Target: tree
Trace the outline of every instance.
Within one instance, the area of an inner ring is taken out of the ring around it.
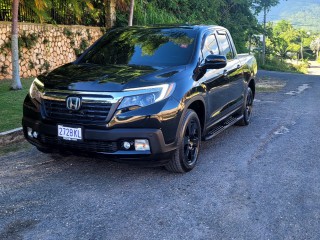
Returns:
[[[21,83],[19,67],[20,67],[19,62],[19,45],[18,40],[19,36],[18,33],[18,20],[19,4],[19,0],[13,0],[12,7],[12,20],[11,41],[12,63],[12,79],[11,90],[19,90],[23,88]],[[43,22],[46,17],[47,19],[47,10],[49,10],[49,1],[45,0],[37,0],[31,1],[25,0],[23,3],[31,7],[35,12],[39,18],[40,22]],[[74,9],[75,16],[79,19],[83,11],[81,9],[82,3],[85,3],[88,8],[93,10],[93,6],[89,0],[78,1],[76,0],[67,0],[67,3],[72,5]]]
[[[319,58],[320,44],[320,37],[315,38],[317,39],[312,40],[312,41],[310,45],[310,49],[314,52],[316,53],[316,60],[320,59]]]
[[[298,30],[294,29],[292,25],[288,22],[284,20],[283,20],[279,22],[272,28],[272,37],[271,35],[268,42],[268,46],[272,49],[274,53],[282,59],[286,58],[289,52],[298,54],[300,50],[300,34]]]
[[[197,24],[220,25],[229,29],[233,36],[233,39],[239,52],[247,51],[246,44],[249,34],[259,34],[256,28],[257,24],[257,21],[251,9],[252,5],[252,0],[201,0],[143,0],[135,3],[134,16],[134,22],[140,25],[159,24],[173,23],[188,24]],[[117,11],[117,24],[122,26],[127,25],[128,11]]]
[[[13,90],[17,90],[22,89],[22,86],[20,78],[19,67],[19,58],[18,37],[18,16],[19,0],[13,0],[12,9],[12,29],[11,40],[12,60],[12,70],[13,68],[12,77],[12,84],[11,89]]]
[[[298,30],[300,41],[300,57],[303,61],[304,57],[304,43],[305,45],[304,41],[309,37],[310,33],[311,32],[306,32],[305,30],[301,29],[299,30]]]
[[[264,20],[263,21],[263,30],[264,28],[263,35],[263,52],[262,63],[265,64],[266,54],[266,23],[267,13],[270,11],[271,7],[276,6],[279,2],[279,0],[253,0],[253,8],[255,9],[256,13],[261,13],[259,12],[263,11]]]
[[[129,15],[128,26],[132,26],[133,20],[134,6],[134,0],[131,0],[130,3],[130,11]]]

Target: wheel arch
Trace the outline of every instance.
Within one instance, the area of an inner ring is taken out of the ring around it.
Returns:
[[[255,97],[256,91],[255,80],[253,79],[251,79],[248,84],[248,87],[250,87],[252,91],[253,95],[253,97]]]
[[[191,109],[196,112],[200,121],[202,132],[204,131],[206,120],[206,113],[205,102],[203,98],[201,97],[194,97],[193,99],[189,100],[187,104],[185,105],[184,114],[187,109]]]

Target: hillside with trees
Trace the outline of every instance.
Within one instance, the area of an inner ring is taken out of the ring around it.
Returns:
[[[275,22],[282,20],[290,21],[294,27],[304,29],[307,31],[313,31],[320,32],[319,18],[320,12],[320,0],[281,0],[278,5],[269,10],[268,17],[268,21]],[[262,14],[259,14],[258,17],[259,22],[262,22],[263,17]]]

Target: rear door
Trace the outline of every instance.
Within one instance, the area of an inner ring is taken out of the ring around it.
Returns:
[[[227,65],[225,69],[225,74],[227,75],[228,83],[227,93],[228,97],[228,103],[226,111],[228,112],[232,111],[242,105],[243,101],[243,97],[245,83],[244,80],[243,67],[241,63],[237,57],[237,54],[232,42],[227,32],[225,31],[217,31],[217,38],[219,45],[221,55],[226,56],[227,60]]]

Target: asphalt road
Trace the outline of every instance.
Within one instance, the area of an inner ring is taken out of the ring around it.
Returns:
[[[81,157],[53,157],[40,153],[34,148],[9,154],[0,158],[0,239],[170,239],[320,239],[320,149],[319,145],[320,127],[320,76],[312,76],[283,73],[275,73],[260,71],[260,77],[267,82],[287,84],[279,91],[267,92],[259,92],[256,97],[254,115],[251,124],[247,127],[232,127],[212,140],[203,143],[200,158],[197,166],[192,172],[185,174],[171,174],[160,168],[145,168],[116,163],[105,160]]]

